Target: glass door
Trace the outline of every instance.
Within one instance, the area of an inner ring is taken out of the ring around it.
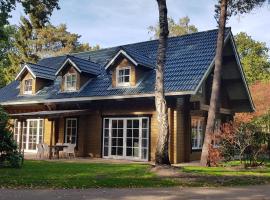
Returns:
[[[25,151],[27,151],[31,152],[31,151],[35,152],[37,147],[36,146],[37,144],[42,143],[43,143],[43,119],[29,119],[25,122],[23,122],[23,129],[22,134],[23,132],[22,139],[22,146]],[[19,134],[20,136],[20,131],[21,125],[20,127],[20,122],[16,121],[15,120],[14,129],[14,140],[15,138],[18,144],[20,140]]]
[[[124,159],[139,160],[148,160],[149,132],[148,117],[143,117],[141,118],[105,118],[103,125],[103,157],[108,158]]]

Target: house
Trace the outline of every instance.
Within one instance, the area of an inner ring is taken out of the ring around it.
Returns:
[[[40,60],[37,64],[25,63],[14,81],[0,90],[0,103],[14,120],[14,137],[26,152],[36,152],[36,144],[44,142],[50,144],[67,142],[76,144],[77,155],[81,156],[145,161],[154,160],[155,151],[158,134],[158,124],[154,98],[155,78],[155,71],[158,43],[157,39],[149,41],[108,48],[95,51],[76,53],[69,55],[45,58]],[[211,90],[216,43],[217,30],[212,30],[176,37],[168,38],[168,47],[164,78],[165,92],[168,108],[170,136],[169,147],[169,155],[172,163],[184,162],[199,159],[202,146]],[[222,76],[221,103],[219,122],[231,120],[236,112],[250,112],[254,110],[253,104],[240,62],[231,30],[227,28],[225,36],[224,59]]]

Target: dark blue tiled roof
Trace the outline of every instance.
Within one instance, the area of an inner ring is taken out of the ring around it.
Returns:
[[[24,97],[18,96],[19,92],[18,88],[18,82],[13,82],[7,86],[0,90],[0,102],[12,100],[26,100],[24,101],[39,99],[55,99],[77,97],[98,97],[118,95],[118,96],[127,95],[154,94],[155,76],[155,70],[149,70],[141,79],[136,87],[126,88],[111,88],[111,76],[105,69],[105,65],[116,55],[120,48],[125,49],[131,55],[136,57],[136,60],[146,64],[156,63],[158,43],[157,39],[149,41],[115,47],[94,51],[72,54],[72,57],[81,59],[88,60],[100,66],[100,74],[87,83],[87,85],[77,92],[69,93],[64,93],[60,92],[59,81],[55,81],[55,83],[48,88],[44,88],[36,95]],[[210,31],[200,32],[182,36],[169,38],[168,40],[167,57],[164,72],[164,84],[166,93],[173,92],[193,92],[199,84],[214,58],[216,46],[217,30],[212,30]],[[38,64],[43,66],[47,66],[57,71],[66,59],[68,56],[59,56],[57,57],[46,58],[39,61]],[[227,28],[226,35],[231,31]]]
[[[101,70],[101,66],[100,65],[89,60],[84,59],[77,57],[69,55],[67,55],[67,59],[69,59],[83,72],[88,73],[94,75],[99,75]]]
[[[127,47],[121,47],[121,49],[125,51],[128,55],[140,65],[151,68],[154,68],[155,66],[155,59],[148,57],[142,54],[137,51],[136,51],[130,47],[126,46]]]
[[[38,64],[27,63],[27,65],[35,75],[36,77],[41,78],[52,80],[56,79],[55,78],[55,69],[51,68],[47,66],[38,65]]]

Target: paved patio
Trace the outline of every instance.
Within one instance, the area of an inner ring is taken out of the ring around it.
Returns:
[[[50,160],[47,158],[39,159],[36,157],[36,153],[25,153],[25,159],[30,160],[43,160],[55,162],[61,161],[62,162],[69,162],[88,163],[113,163],[117,164],[117,163],[121,164],[126,163],[132,163],[149,164],[154,165],[154,162],[145,162],[139,161],[123,160],[109,159],[99,158],[81,157],[72,158],[70,159],[66,158],[62,158],[58,159],[54,158],[55,159]],[[193,161],[193,162],[174,164],[172,165],[178,167],[185,166],[197,166],[200,164],[199,161]]]
[[[33,200],[37,199],[42,200],[63,200],[71,200],[75,199],[90,200],[135,200],[152,200],[150,199],[159,200],[180,200],[184,199],[203,200],[264,200],[270,200],[270,185],[264,185],[262,186],[236,187],[234,188],[181,188],[177,187],[173,188],[139,189],[98,189],[76,190],[20,190],[0,189],[0,200]]]

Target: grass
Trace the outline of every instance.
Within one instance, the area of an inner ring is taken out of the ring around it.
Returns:
[[[18,187],[33,188],[84,188],[115,187],[148,187],[175,186],[175,182],[168,179],[159,179],[154,174],[149,171],[149,165],[137,164],[109,164],[87,163],[71,163],[59,162],[37,161],[30,161],[26,160],[22,169],[14,169],[8,168],[0,169],[0,187],[14,188]]]
[[[150,171],[151,166],[146,164],[116,164],[94,163],[78,163],[60,162],[38,161],[32,161],[26,160],[22,169],[18,169],[4,168],[0,169],[0,187],[7,188],[89,188],[112,187],[122,188],[123,187],[159,187],[182,186],[190,187],[191,186],[209,186],[213,187],[224,186],[249,185],[266,183],[270,183],[270,162],[265,168],[251,169],[243,169],[235,168],[237,163],[224,167],[213,167],[209,168],[203,167],[195,167],[187,166],[179,169],[179,176],[175,177],[159,177]]]
[[[270,162],[267,162],[265,166],[254,168],[248,168],[246,169],[240,166],[240,163],[237,161],[233,161],[235,162],[225,163],[223,167],[211,167],[191,166],[187,166],[182,168],[182,172],[188,174],[201,176],[205,186],[207,185],[211,186],[212,185],[220,186],[218,185],[225,186],[248,185],[266,184],[270,184]],[[215,181],[211,183],[210,181]]]

